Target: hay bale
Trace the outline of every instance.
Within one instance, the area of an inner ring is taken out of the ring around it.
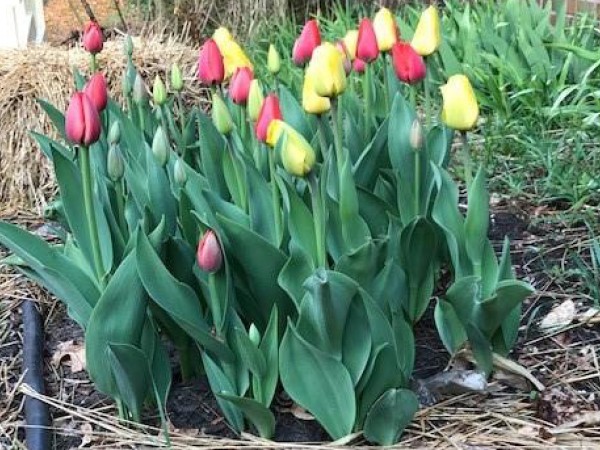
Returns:
[[[84,73],[88,73],[89,55],[79,48],[60,48],[43,45],[19,51],[12,50],[0,51],[0,204],[3,208],[20,208],[35,209],[40,213],[54,195],[56,190],[52,168],[28,132],[35,131],[57,137],[50,120],[36,102],[37,98],[47,100],[61,110],[65,110],[69,98],[74,91],[73,69],[77,68]],[[146,79],[149,86],[157,73],[164,79],[172,63],[177,61],[188,77],[186,93],[189,102],[199,98],[201,93],[199,85],[193,82],[197,50],[193,46],[160,36],[135,39],[134,59],[139,71]],[[120,102],[122,97],[121,82],[126,63],[123,51],[123,39],[106,42],[104,51],[99,55],[99,66],[107,78],[111,96]]]

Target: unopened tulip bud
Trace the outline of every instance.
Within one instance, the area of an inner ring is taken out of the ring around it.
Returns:
[[[479,108],[475,93],[469,80],[465,75],[457,74],[450,77],[445,85],[441,86],[441,90],[443,101],[443,105],[441,115],[442,120],[447,126],[456,130],[467,131],[475,127],[479,114]]]
[[[353,63],[353,69],[356,73],[361,74],[365,73],[366,67],[366,63],[362,60],[359,58],[355,58],[354,62]]]
[[[133,54],[134,44],[133,46],[133,41],[130,35],[128,35],[125,41],[125,50],[126,56],[131,57]]]
[[[426,66],[422,56],[419,55],[412,47],[409,43],[403,42],[397,42],[392,48],[392,62],[394,70],[399,80],[408,84],[415,84],[423,80],[426,75]]]
[[[104,37],[101,29],[98,23],[94,21],[89,21],[85,26],[83,36],[83,46],[85,50],[92,54],[96,54],[101,52],[103,48]]]
[[[209,86],[223,83],[225,76],[225,69],[223,56],[216,42],[212,39],[208,39],[204,44],[200,50],[198,60],[198,69],[197,74],[199,81]]]
[[[213,230],[208,230],[204,235],[199,243],[197,250],[197,263],[200,268],[201,269],[206,272],[211,273],[217,272],[221,267],[223,262],[223,255],[219,241]]]
[[[382,7],[376,14],[373,20],[373,26],[376,36],[379,50],[383,52],[389,51],[398,40],[398,28],[393,14],[389,9]]]
[[[358,34],[359,34],[358,30],[349,30],[344,37],[343,41],[350,57],[352,61],[355,59],[357,50]]]
[[[270,44],[268,52],[267,65],[269,72],[275,75],[278,74],[281,68],[281,59],[279,54],[277,50],[273,44]]]
[[[186,184],[187,180],[187,174],[185,170],[184,162],[181,158],[177,158],[174,165],[174,178],[177,184],[183,187]]]
[[[153,101],[156,106],[161,106],[165,104],[167,100],[167,92],[164,83],[158,74],[155,78],[153,88]]]
[[[333,98],[339,96],[345,91],[347,84],[346,75],[342,56],[336,47],[330,43],[324,43],[315,49],[314,53],[309,65],[309,69],[313,76],[315,91],[319,96]]]
[[[418,151],[422,148],[423,142],[423,134],[421,125],[419,120],[415,119],[412,124],[410,134],[409,140],[411,146],[414,151]]]
[[[302,94],[302,105],[304,110],[308,113],[318,115],[325,113],[331,109],[331,102],[329,98],[320,96],[316,93],[315,88],[314,74],[312,72],[310,68],[306,71],[305,75]]]
[[[107,161],[107,172],[110,179],[114,182],[120,181],[124,174],[124,164],[122,154],[119,145],[111,145],[108,152]]]
[[[124,95],[127,96],[131,95],[133,90],[133,86],[127,73],[126,71],[123,75],[122,80],[122,90]]]
[[[171,88],[175,91],[180,93],[183,89],[184,85],[182,73],[180,67],[174,62],[171,69]]]
[[[163,128],[159,125],[154,135],[152,145],[152,151],[156,161],[160,166],[164,167],[167,163],[169,159],[170,153],[170,147],[168,139],[166,134]]]
[[[135,81],[134,81],[132,94],[134,102],[141,104],[147,100],[148,96],[147,88],[143,79],[139,73],[136,73]]]
[[[101,121],[97,109],[88,96],[82,92],[77,92],[72,97],[65,115],[65,131],[67,138],[71,143],[80,145],[89,146],[99,139],[101,131]]]
[[[308,62],[311,58],[314,51],[321,43],[321,37],[317,21],[313,19],[308,21],[303,28],[302,32],[295,42],[293,48],[292,57],[294,64],[301,66]]]
[[[99,73],[94,74],[86,84],[83,91],[90,99],[95,106],[98,112],[102,112],[106,108],[108,100],[108,94],[106,81],[102,73],[98,72]]]
[[[256,346],[257,346],[257,348],[260,343],[261,338],[259,330],[257,328],[253,322],[250,326],[248,334],[249,334],[249,338],[252,343]]]
[[[439,47],[441,43],[441,35],[439,14],[437,8],[432,5],[423,11],[414,33],[411,44],[418,54],[422,56],[428,56],[435,52]]]
[[[114,146],[114,145],[118,145],[120,143],[121,135],[121,130],[120,121],[116,120],[118,121],[113,122],[109,130],[108,138],[107,138],[109,145]]]
[[[222,98],[218,94],[214,94],[212,101],[212,120],[215,127],[220,133],[224,135],[228,135],[234,129],[234,124],[231,115],[227,106]]]
[[[365,63],[369,63],[375,60],[379,55],[379,49],[373,25],[369,19],[365,18],[360,22],[357,46],[356,57],[362,59]]]
[[[256,122],[258,118],[264,101],[264,97],[260,83],[257,79],[253,79],[250,86],[247,104],[247,110],[249,118],[252,122]]]
[[[255,131],[257,138],[260,142],[267,142],[268,130],[272,121],[277,120],[282,120],[282,115],[279,100],[276,94],[269,94],[263,103],[255,126]]]
[[[315,165],[316,159],[315,153],[312,147],[300,133],[293,129],[285,128],[282,135],[281,159],[283,166],[288,173],[298,177],[304,177],[310,173]]]
[[[238,105],[244,105],[247,103],[250,89],[250,85],[253,79],[253,73],[251,69],[247,67],[242,67],[237,69],[232,78],[229,87],[229,96],[234,103]]]

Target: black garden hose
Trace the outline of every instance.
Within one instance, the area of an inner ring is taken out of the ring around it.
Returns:
[[[39,312],[34,302],[30,300],[25,300],[22,307],[23,315],[24,341],[23,346],[23,360],[24,382],[41,395],[45,393],[43,374],[43,347],[44,337],[42,320]],[[37,399],[26,396],[25,401],[26,443],[28,450],[45,450],[50,449],[50,416],[47,404]]]

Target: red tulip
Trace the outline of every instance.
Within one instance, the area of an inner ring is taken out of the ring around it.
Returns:
[[[408,42],[397,42],[391,49],[393,66],[399,80],[405,83],[412,84],[418,83],[426,77],[426,66],[422,56],[420,56]]]
[[[197,75],[199,80],[203,83],[209,85],[221,84],[223,82],[225,75],[223,57],[216,43],[213,39],[208,39],[200,49],[198,61],[198,70]]]
[[[65,129],[68,140],[75,144],[87,146],[95,142],[99,139],[101,131],[101,124],[99,115],[97,110],[91,99],[83,92],[76,92],[71,99],[65,117]]]
[[[356,73],[360,74],[364,73],[366,68],[366,64],[363,60],[359,58],[355,58],[354,62],[353,63],[353,69]]]
[[[266,142],[267,138],[267,133],[270,123],[274,120],[283,120],[278,97],[276,94],[269,94],[265,99],[261,108],[255,128],[256,135],[259,141]]]
[[[241,67],[236,70],[231,79],[229,87],[229,95],[234,103],[240,105],[245,105],[248,99],[251,84],[253,77],[253,73],[251,69],[247,67]]]
[[[85,86],[83,92],[88,96],[99,112],[103,111],[106,108],[108,99],[107,86],[106,80],[102,73],[98,72],[92,76]]]
[[[379,49],[375,32],[372,23],[368,18],[363,18],[360,24],[357,45],[357,52],[356,56],[364,61],[364,62],[369,63],[375,60],[379,55]]]
[[[98,23],[94,21],[89,21],[85,26],[83,36],[83,46],[85,50],[93,54],[96,54],[102,51],[103,47],[103,42],[104,40],[102,31]]]
[[[213,230],[208,230],[204,235],[199,243],[197,250],[197,261],[198,265],[203,271],[211,273],[217,272],[221,268],[223,260],[223,256],[220,244],[216,235]]]
[[[321,37],[317,21],[313,19],[306,23],[300,35],[296,40],[293,47],[292,58],[295,65],[304,65],[309,61],[315,48],[321,44]]]

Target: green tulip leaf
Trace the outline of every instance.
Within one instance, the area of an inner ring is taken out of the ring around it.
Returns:
[[[241,356],[243,361],[255,377],[263,377],[266,373],[267,369],[265,357],[260,351],[258,347],[251,341],[246,330],[239,328],[235,328],[235,342],[238,348],[238,352]]]
[[[37,102],[42,108],[46,113],[52,122],[61,137],[66,138],[65,127],[65,117],[63,113],[51,104],[44,100],[40,99],[36,99]]]
[[[382,445],[392,445],[398,442],[405,428],[409,425],[419,408],[419,402],[416,396],[412,391],[405,389],[389,389],[376,401],[370,409],[365,421],[364,428],[365,437],[370,441]]]
[[[434,313],[434,320],[441,340],[448,352],[453,355],[461,348],[467,339],[467,336],[463,325],[451,303],[440,299],[438,299]]]
[[[483,258],[484,247],[487,241],[487,234],[489,226],[489,196],[485,184],[485,173],[481,167],[469,188],[468,197],[468,209],[466,218],[464,223],[466,251],[474,267],[476,274],[480,274]]]
[[[273,436],[275,428],[275,418],[272,412],[265,406],[255,400],[224,393],[217,393],[216,396],[232,403],[236,407],[243,412],[243,413],[255,427],[259,434],[262,438],[269,439]]]
[[[470,323],[468,323],[465,327],[469,342],[478,367],[487,375],[491,374],[493,367],[493,356],[490,342],[486,338],[483,334],[477,327]]]
[[[274,306],[261,342],[258,347],[264,356],[266,363],[266,372],[264,376],[256,379],[256,383],[260,385],[261,399],[261,403],[267,406],[271,404],[276,390],[279,379],[279,316],[275,305]]]
[[[342,349],[342,362],[347,369],[355,386],[357,385],[367,367],[372,346],[371,331],[364,304],[360,298],[355,297],[352,301],[349,309],[344,330]]]

